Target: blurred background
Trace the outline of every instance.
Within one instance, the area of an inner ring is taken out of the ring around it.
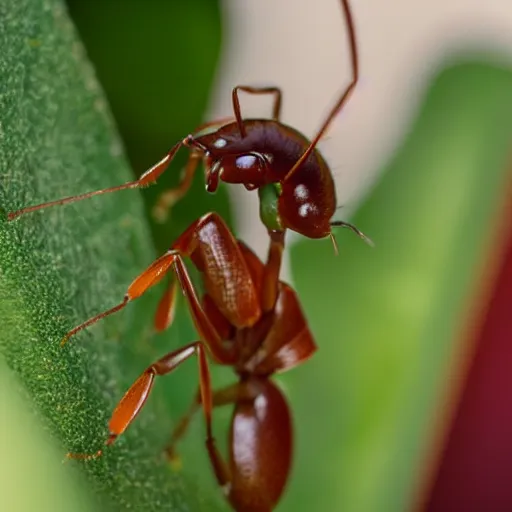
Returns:
[[[349,233],[339,233],[340,256],[335,258],[329,241],[310,241],[291,236],[284,275],[295,286],[320,349],[310,362],[278,378],[294,414],[296,430],[294,470],[277,511],[338,511],[359,512],[512,510],[512,449],[509,440],[512,427],[510,291],[511,240],[510,157],[512,153],[512,8],[507,0],[351,1],[357,34],[361,73],[360,85],[319,146],[335,176],[339,205],[337,218],[353,222],[377,243],[373,250]],[[156,0],[67,0],[68,8],[105,93],[136,177],[160,159],[170,147],[203,121],[231,115],[231,88],[237,84],[280,86],[284,92],[283,121],[311,138],[350,76],[345,24],[338,1],[278,0],[195,0],[164,2]],[[204,192],[204,177],[198,172],[191,192],[173,208],[166,224],[155,223],[150,211],[160,193],[177,182],[187,155],[184,150],[157,186],[142,191],[156,255],[161,253],[198,216],[212,209],[222,214],[240,237],[264,257],[268,240],[259,220],[256,194],[223,185],[215,196]],[[202,418],[198,415],[180,449],[183,475],[195,485],[209,491],[219,510],[228,510],[218,492],[204,448]],[[174,380],[158,382],[159,407],[176,420],[187,408],[198,382],[195,364],[180,369],[179,394]],[[185,307],[180,301],[177,319],[170,331],[150,341],[153,359],[196,338]],[[268,98],[241,97],[245,117],[266,117],[271,113]],[[225,450],[230,408],[215,411],[215,430]],[[216,388],[234,381],[228,369],[214,368]]]

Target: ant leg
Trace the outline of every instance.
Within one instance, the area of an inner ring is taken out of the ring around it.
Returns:
[[[246,400],[252,400],[257,396],[257,392],[250,386],[245,383],[238,382],[225,388],[213,392],[212,404],[214,408]],[[201,397],[200,390],[198,390],[189,409],[185,415],[180,419],[172,433],[170,441],[165,450],[167,457],[172,461],[178,459],[175,448],[177,444],[185,435],[192,419],[195,414],[199,409],[201,405]]]
[[[206,445],[209,457],[218,483],[226,497],[229,499],[231,495],[232,489],[233,474],[217,447],[214,438],[207,438]],[[215,394],[214,398],[215,406],[226,405],[232,403],[239,403],[243,401],[253,401],[259,393],[256,385],[246,382],[239,382]]]
[[[165,449],[165,453],[169,461],[173,462],[180,460],[175,449],[176,444],[183,438],[187,431],[190,424],[190,422],[200,407],[201,403],[201,399],[200,390],[198,390],[189,409],[185,415],[181,418],[172,432],[170,441]]]
[[[213,438],[211,421],[212,401],[212,394],[210,376],[205,347],[202,342],[196,341],[166,355],[147,368],[128,390],[120,401],[113,413],[109,423],[109,436],[105,444],[109,446],[125,431],[140,412],[150,393],[156,376],[162,376],[172,372],[177,367],[195,353],[198,358],[201,401],[206,423],[207,439]],[[103,448],[92,454],[80,454],[68,453],[66,458],[88,460],[96,458],[103,454]]]
[[[232,347],[228,349],[223,345],[222,340],[204,310],[193,285],[189,274],[184,264],[182,257],[178,251],[175,251],[176,257],[174,268],[183,293],[188,303],[191,315],[195,326],[202,339],[206,342],[215,361],[221,364],[232,364],[235,358],[235,354]]]
[[[178,288],[176,279],[171,275],[169,283],[162,296],[159,302],[154,319],[154,326],[157,332],[161,332],[168,328],[173,323],[176,305],[176,299]]]
[[[226,497],[230,496],[232,485],[232,472],[220,453],[213,438],[206,440],[206,446],[216,479],[223,492]]]
[[[285,177],[283,181],[287,181],[303,164],[314,150],[318,142],[323,136],[329,127],[334,118],[339,114],[357,84],[359,77],[358,52],[357,48],[354,25],[351,12],[349,5],[348,0],[341,0],[341,4],[345,15],[347,26],[350,49],[351,63],[353,76],[351,81],[338,100],[328,115],[310,144]]]
[[[277,121],[280,119],[282,99],[282,92],[280,88],[276,87],[257,87],[238,85],[232,91],[232,99],[234,112],[237,124],[242,137],[246,137],[246,130],[242,120],[240,104],[238,95],[238,91],[243,91],[252,94],[257,95],[270,94],[274,95],[274,101],[272,113],[272,119]]]
[[[283,253],[284,249],[285,235],[285,231],[269,231],[270,239],[271,239],[267,258],[267,262],[264,269],[262,300],[262,308],[264,312],[273,311],[279,291],[279,279]]]
[[[238,327],[252,326],[258,319],[261,314],[260,300],[252,281],[248,266],[236,240],[223,219],[216,212],[210,212],[193,223],[180,236],[172,246],[181,256],[194,257],[192,261],[207,261],[208,264],[203,271],[209,281],[209,294],[216,304],[233,326]],[[229,364],[233,364],[236,356],[233,345],[229,344],[227,349],[224,345],[198,298],[182,260],[179,256],[175,265],[175,271],[188,302],[195,325],[204,340],[208,333],[215,332],[216,338],[209,337],[209,345],[215,358],[214,346],[224,353],[229,349]],[[230,272],[225,270],[227,264]],[[228,290],[227,294],[222,292]]]
[[[226,351],[219,336],[203,309],[186,268],[180,251],[171,249],[152,264],[131,283],[123,300],[120,304],[87,320],[67,333],[60,344],[65,344],[71,336],[95,323],[101,319],[124,308],[128,302],[137,298],[143,294],[151,287],[161,281],[172,265],[181,288],[187,300],[196,328],[208,345],[215,360],[223,364],[230,364],[235,354]],[[157,322],[160,327],[165,323],[165,318],[161,312],[162,304],[162,299],[157,312]],[[164,294],[163,303],[168,301]]]
[[[62,205],[82,200],[91,197],[107,193],[116,192],[121,190],[130,189],[147,186],[153,184],[162,173],[166,170],[178,151],[183,145],[187,145],[190,137],[188,137],[174,145],[164,158],[148,170],[142,174],[138,180],[130,182],[117,186],[107,188],[61,199],[23,208],[13,212],[8,213],[8,220],[10,221],[24,214],[40,210],[51,206]]]
[[[182,290],[188,302],[195,325],[201,336],[208,344],[215,360],[229,364],[234,356],[234,353],[227,354],[220,337],[204,311],[183,261],[183,256],[191,256],[197,246],[198,242],[196,234],[204,224],[214,222],[223,232],[224,236],[232,236],[227,227],[219,216],[215,214],[208,214],[192,224],[177,240],[171,249],[155,261],[130,284],[122,302],[114,307],[91,318],[69,331],[64,337],[61,344],[65,344],[70,337],[100,320],[124,308],[131,301],[145,293],[148,289],[161,281],[172,266]],[[169,314],[172,310],[173,303],[172,298],[173,292],[172,287],[162,298],[156,314],[155,321],[157,328],[165,328],[169,323],[170,318]]]
[[[232,364],[235,357],[233,349],[226,349],[219,334],[206,313],[199,299],[183,260],[184,257],[191,257],[196,250],[205,251],[204,245],[211,250],[225,250],[230,251],[237,248],[236,241],[221,217],[214,213],[210,213],[191,224],[178,238],[171,249],[153,263],[131,283],[123,300],[120,304],[87,320],[67,333],[62,342],[63,345],[73,335],[103,318],[124,308],[127,303],[143,294],[146,290],[160,282],[172,266],[181,289],[187,301],[195,326],[201,337],[208,345],[214,359],[221,364]],[[165,328],[169,321],[169,313],[172,309],[173,303],[173,292],[172,287],[162,298],[155,317],[157,328]],[[199,233],[207,226],[215,226],[214,235],[211,239],[202,239],[199,247]],[[259,305],[254,296],[246,297],[246,307],[251,316]],[[247,270],[243,258],[237,262],[236,257],[241,258],[241,254],[231,253],[226,255],[235,259],[234,264],[242,272]]]
[[[183,197],[188,191],[192,183],[195,172],[200,161],[205,148],[200,148],[192,150],[182,176],[180,183],[175,187],[163,192],[158,199],[153,209],[152,215],[155,220],[162,223],[167,220],[169,211],[173,205]],[[227,117],[204,123],[195,129],[193,137],[200,137],[203,133],[213,129],[217,130],[226,124],[234,121],[234,117]]]
[[[158,222],[163,223],[167,220],[169,211],[173,205],[183,197],[188,191],[192,183],[195,172],[202,158],[202,154],[197,150],[192,150],[184,170],[180,183],[175,187],[165,191],[160,195],[152,211],[153,218]]]
[[[148,186],[156,182],[159,176],[165,172],[179,150],[182,146],[193,147],[204,153],[208,149],[199,142],[195,140],[194,136],[188,135],[186,138],[174,145],[164,158],[152,167],[142,174],[138,180],[130,182],[120,185],[65,198],[28,207],[12,212],[8,213],[8,220],[10,221],[24,214],[32,212],[49,207],[58,205],[62,205],[75,202],[95,196],[127,189],[131,189]],[[207,126],[214,123],[207,123],[202,126]]]
[[[108,310],[98,314],[72,329],[65,335],[61,343],[62,346],[68,341],[70,337],[100,320],[122,309],[131,301],[137,298],[146,292],[151,287],[159,282],[165,275],[175,261],[177,256],[175,251],[169,251],[153,262],[149,267],[136,277],[129,286],[127,291],[121,303]]]

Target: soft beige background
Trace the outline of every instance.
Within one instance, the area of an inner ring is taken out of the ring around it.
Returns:
[[[429,78],[435,74],[437,66],[458,50],[501,51],[504,58],[512,56],[512,0],[351,0],[360,52],[361,82],[345,110],[335,123],[320,147],[330,164],[336,179],[339,202],[348,206],[337,214],[341,218],[347,218],[355,203],[399,141],[414,113]],[[348,53],[345,24],[338,0],[223,0],[225,27],[224,51],[211,104],[210,117],[231,114],[230,91],[234,84],[277,84],[284,90],[283,121],[311,136],[349,78]],[[266,253],[267,238],[257,215],[257,193],[248,194],[240,186],[232,188],[238,206],[237,219],[240,236],[262,255]],[[242,102],[244,115],[269,116],[270,100],[243,96]]]

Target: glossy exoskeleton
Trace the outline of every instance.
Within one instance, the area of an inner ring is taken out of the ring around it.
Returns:
[[[177,426],[167,451],[174,455],[175,444],[184,433],[191,417],[198,408],[202,407],[206,423],[206,446],[216,478],[234,509],[241,512],[267,512],[272,510],[282,494],[291,468],[293,449],[292,417],[284,396],[271,379],[272,374],[287,370],[307,360],[317,349],[295,293],[291,287],[281,281],[277,288],[264,287],[264,265],[244,244],[234,238],[224,222],[216,213],[210,213],[193,223],[166,252],[132,282],[123,300],[119,305],[88,320],[68,333],[64,340],[100,319],[121,309],[169,274],[172,278],[157,310],[155,325],[159,330],[167,327],[171,318],[178,284],[186,298],[200,339],[168,354],[149,366],[128,390],[115,409],[109,424],[110,436],[105,444],[110,445],[123,433],[140,411],[149,394],[156,376],[168,374],[192,355],[197,355],[199,367],[199,391],[189,412]],[[229,457],[227,463],[217,449],[212,428],[212,409],[227,404],[234,404],[229,440]],[[238,383],[214,392],[211,387],[207,353],[219,364],[231,366],[238,376]],[[184,258],[190,258],[202,277],[205,293],[199,298],[184,263]],[[69,454],[70,458],[90,459],[101,456],[103,449],[91,455]],[[265,295],[268,288],[276,291],[274,296]]]
[[[96,195],[131,188],[143,187],[154,183],[167,168],[180,148],[184,145],[190,149],[189,159],[179,186],[163,193],[155,209],[155,217],[165,218],[168,209],[173,203],[186,194],[199,163],[203,160],[205,167],[207,191],[213,192],[217,189],[219,181],[242,184],[249,190],[258,189],[260,200],[260,216],[270,234],[281,233],[289,229],[310,238],[321,238],[330,236],[335,244],[331,229],[337,226],[348,227],[367,240],[365,236],[353,226],[345,222],[333,220],[337,205],[334,182],[330,168],[316,147],[334,119],[346,103],[358,80],[358,58],[353,20],[347,0],[340,0],[346,18],[353,76],[349,84],[329,113],[311,142],[297,130],[280,122],[282,91],[276,87],[236,86],[232,92],[234,122],[214,121],[203,125],[175,145],[164,158],[135,181],[105,189],[21,209],[9,214],[10,221],[23,214],[50,206],[72,202]],[[239,91],[259,95],[269,94],[274,97],[272,119],[243,119],[240,108]],[[284,237],[274,235],[284,244]]]

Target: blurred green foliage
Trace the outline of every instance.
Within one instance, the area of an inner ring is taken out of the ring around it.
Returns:
[[[439,76],[428,94],[419,117],[408,138],[352,221],[375,241],[377,247],[371,251],[361,241],[344,232],[339,259],[333,256],[329,244],[305,240],[292,250],[293,276],[320,350],[310,363],[290,374],[287,388],[297,416],[297,457],[294,477],[284,510],[309,510],[304,504],[315,504],[315,510],[340,510],[364,512],[392,512],[410,510],[433,433],[449,383],[454,345],[458,340],[479,270],[490,249],[490,238],[510,176],[510,160],[512,136],[512,71],[483,64],[467,63],[450,67]]]

